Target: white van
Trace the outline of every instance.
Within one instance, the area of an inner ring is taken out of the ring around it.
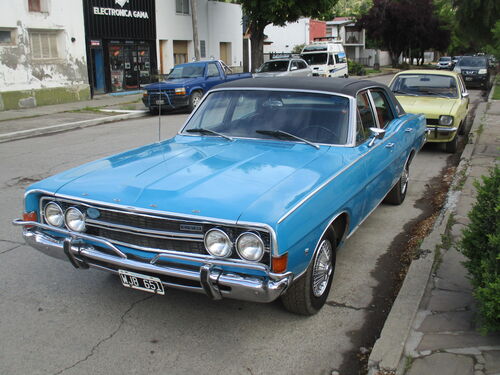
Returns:
[[[348,78],[348,71],[346,55],[343,46],[340,42],[334,42],[330,40],[325,41],[316,41],[304,47],[300,55],[309,65],[312,68],[313,76],[334,77],[341,77]]]

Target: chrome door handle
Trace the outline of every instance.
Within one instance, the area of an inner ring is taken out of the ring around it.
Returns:
[[[395,144],[393,143],[390,143],[386,144],[385,148],[393,148]]]
[[[413,128],[407,128],[406,127],[405,132],[412,132],[413,130]]]

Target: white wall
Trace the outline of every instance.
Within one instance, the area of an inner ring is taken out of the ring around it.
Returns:
[[[42,0],[42,8],[47,11],[41,13],[33,12],[28,12],[28,0],[0,0],[0,29],[10,28],[15,30],[15,45],[9,46],[0,45],[0,92],[84,84],[88,84],[88,76],[86,60],[84,23],[83,14],[83,5],[81,0]],[[59,58],[48,63],[38,63],[32,61],[28,29],[58,30],[58,50]],[[76,38],[73,43],[70,38]]]
[[[265,26],[264,34],[268,36],[267,41],[272,41],[272,44],[264,46],[264,53],[269,53],[273,52],[280,53],[290,53],[295,45],[305,44],[309,43],[309,18],[301,18],[296,22],[288,23],[283,27],[271,25]]]
[[[204,40],[206,47],[206,57],[220,58],[219,42],[231,42],[232,65],[237,66],[242,65],[243,58],[242,43],[242,13],[240,5],[206,0],[198,0],[198,34],[199,40]],[[194,56],[194,46],[192,42],[192,20],[191,15],[184,15],[176,14],[175,0],[156,0],[157,39],[164,40],[163,59],[165,74],[174,65],[173,52],[173,40],[188,41],[188,60],[192,60]],[[160,66],[160,43],[158,40],[157,45],[158,55],[158,66]]]

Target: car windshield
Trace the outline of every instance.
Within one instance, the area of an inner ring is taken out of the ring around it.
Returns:
[[[451,61],[451,58],[449,57],[442,57],[438,60],[441,62],[447,62]]]
[[[190,78],[202,77],[204,72],[205,64],[191,64],[187,65],[177,66],[173,68],[167,78],[167,80],[175,79]]]
[[[265,63],[260,67],[259,72],[286,72],[288,69],[289,61],[282,60],[280,61],[269,61]]]
[[[457,98],[458,96],[457,84],[455,78],[451,76],[432,74],[400,74],[391,85],[391,90],[398,95],[425,96],[433,96],[453,98]]]
[[[327,63],[327,59],[328,55],[327,53],[308,53],[306,54],[302,54],[301,57],[303,59],[309,64],[307,65],[322,65]]]
[[[208,134],[206,130],[230,137],[269,139],[279,139],[283,141],[298,141],[298,138],[315,143],[343,145],[347,143],[349,124],[349,102],[347,98],[334,95],[285,91],[259,90],[241,90],[217,91],[209,94],[191,118],[182,133],[191,134],[202,133],[208,136],[216,136],[216,134]]]
[[[459,62],[460,67],[461,66],[472,67],[484,67],[487,65],[486,60],[485,58],[479,57],[462,57]]]

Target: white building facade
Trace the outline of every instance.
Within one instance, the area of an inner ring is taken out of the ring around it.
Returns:
[[[238,70],[243,65],[243,50],[242,11],[240,5],[216,1],[202,0],[197,0],[198,30],[201,58],[206,59],[213,58],[222,60],[228,65]],[[174,65],[181,63],[192,61],[194,57],[194,50],[192,20],[189,0],[156,0],[156,7],[157,16],[156,23],[158,59],[159,72],[166,75]]]
[[[0,71],[0,110],[23,108],[86,99],[90,96],[87,69],[85,47],[85,36],[82,5],[82,0],[0,0]]]

